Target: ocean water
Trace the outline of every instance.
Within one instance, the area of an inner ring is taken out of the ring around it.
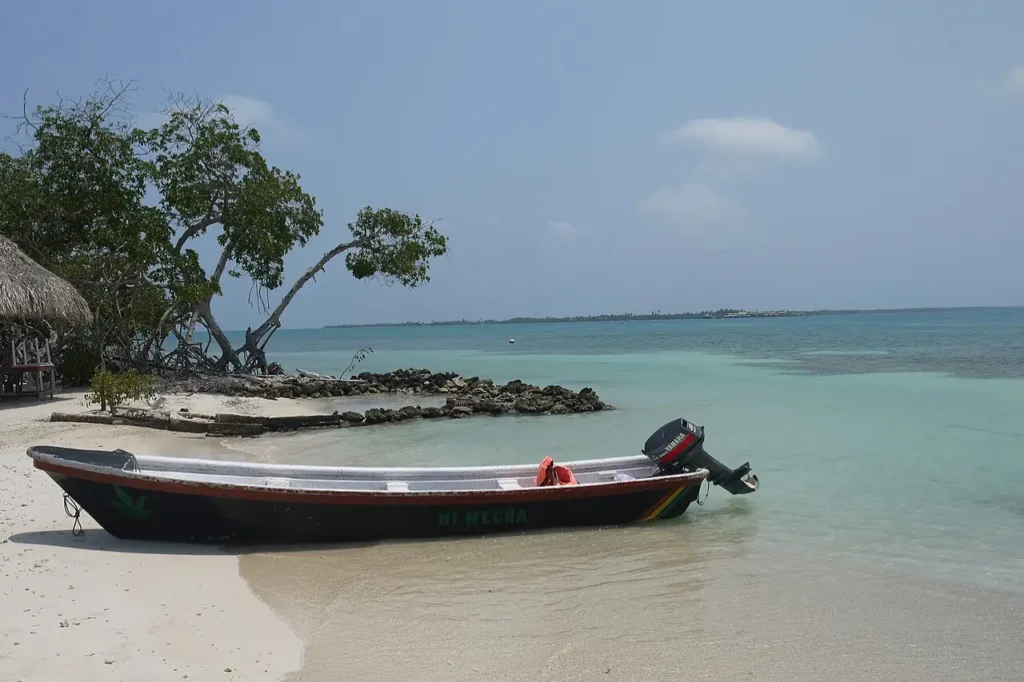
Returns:
[[[340,374],[360,347],[375,350],[356,370],[386,371],[405,366],[595,390],[617,410],[584,415],[436,420],[225,442],[254,459],[341,464],[422,465],[536,462],[547,453],[559,460],[638,453],[649,433],[680,415],[706,426],[708,451],[733,467],[749,460],[762,482],[758,493],[737,498],[713,487],[704,505],[694,505],[678,520],[631,526],[334,547],[261,548],[241,555],[240,570],[251,586],[306,641],[303,664],[289,682],[332,682],[337,679],[669,682],[686,677],[709,681],[1020,680],[1024,599],[1024,310],[975,310],[795,318],[616,323],[313,330],[281,330],[269,353],[286,367]]]
[[[421,421],[395,426],[285,436],[275,456],[300,462],[390,465],[436,465],[539,461],[546,453],[563,460],[638,453],[648,434],[679,415],[705,426],[707,451],[734,467],[748,460],[762,481],[759,493],[737,499],[714,487],[706,503],[656,531],[677,542],[696,532],[709,541],[738,535],[761,550],[795,556],[812,555],[855,566],[1024,592],[1024,309],[970,310],[782,318],[604,323],[281,330],[272,341],[268,355],[286,368],[340,374],[358,349],[370,345],[374,351],[354,372],[419,367],[506,380],[594,388],[616,411],[572,416],[479,418],[455,421]]]

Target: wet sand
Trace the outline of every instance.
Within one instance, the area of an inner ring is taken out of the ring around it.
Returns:
[[[257,595],[271,605],[306,642],[302,669],[284,678],[292,682],[326,682],[341,679],[398,680],[619,681],[860,680],[1021,680],[1024,649],[1024,595],[848,570],[828,562],[766,552],[755,540],[757,521],[739,500],[715,512],[719,519],[696,518],[652,526],[420,542],[394,542],[342,549],[256,553],[241,557],[241,571]]]

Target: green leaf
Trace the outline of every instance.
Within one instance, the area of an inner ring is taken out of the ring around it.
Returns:
[[[131,498],[120,486],[114,485],[113,488],[115,494],[122,505],[127,508],[134,508],[134,504]]]

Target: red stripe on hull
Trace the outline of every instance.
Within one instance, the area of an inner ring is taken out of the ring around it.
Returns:
[[[93,472],[36,460],[35,467],[52,474],[95,482],[166,493],[270,502],[288,502],[309,504],[388,505],[484,504],[616,496],[643,491],[664,489],[668,494],[682,486],[699,485],[705,477],[699,474],[658,477],[627,482],[596,485],[564,486],[511,490],[435,492],[431,491],[404,493],[367,491],[363,492],[300,490],[269,490],[264,488],[208,483],[168,481],[142,476],[123,476]]]

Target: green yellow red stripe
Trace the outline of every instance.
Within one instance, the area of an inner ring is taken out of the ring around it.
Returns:
[[[641,521],[651,521],[656,519],[669,508],[672,504],[683,492],[688,487],[684,485],[671,491],[657,503],[645,512],[641,517]]]

